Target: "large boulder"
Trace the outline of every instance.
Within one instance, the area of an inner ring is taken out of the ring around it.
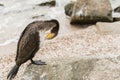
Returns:
[[[95,58],[72,58],[68,59],[63,60],[65,59],[63,59],[59,60],[61,59],[51,60],[47,61],[47,65],[39,66],[41,65],[32,65],[28,66],[21,80],[120,80],[120,64],[117,62],[115,61],[118,60],[119,62],[119,57],[118,59],[116,58],[105,58],[101,59]]]
[[[71,24],[74,23],[86,24],[91,23],[96,23],[98,21],[110,22],[113,21],[112,14],[112,10],[111,5],[109,1],[110,0],[77,0],[74,6],[72,15],[71,20]]]

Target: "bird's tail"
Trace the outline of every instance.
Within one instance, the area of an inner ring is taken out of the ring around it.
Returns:
[[[20,66],[15,65],[11,70],[8,75],[7,78],[8,80],[12,80],[12,77],[13,79],[16,75],[18,71]]]

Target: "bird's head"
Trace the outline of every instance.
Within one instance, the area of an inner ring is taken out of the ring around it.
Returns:
[[[53,19],[45,22],[49,24],[47,25],[49,25],[45,34],[45,39],[52,39],[57,36],[59,29],[59,22],[57,20]]]

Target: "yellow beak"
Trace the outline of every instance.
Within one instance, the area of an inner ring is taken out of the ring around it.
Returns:
[[[50,39],[54,38],[55,34],[53,33],[47,33],[47,36],[46,34],[45,39]]]

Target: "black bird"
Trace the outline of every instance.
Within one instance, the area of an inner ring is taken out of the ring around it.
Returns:
[[[21,65],[22,64],[29,60],[31,60],[31,63],[38,65],[45,65],[45,62],[40,61],[42,60],[38,61],[34,61],[33,58],[36,53],[39,49],[41,43],[46,39],[51,39],[55,37],[56,36],[57,36],[59,29],[59,22],[57,20],[53,19],[52,20],[42,21],[36,21],[29,24],[24,30],[21,35],[17,45],[17,53],[15,61],[16,63],[15,65],[9,73],[7,77],[8,80],[12,80],[16,75],[19,69],[19,68]]]

